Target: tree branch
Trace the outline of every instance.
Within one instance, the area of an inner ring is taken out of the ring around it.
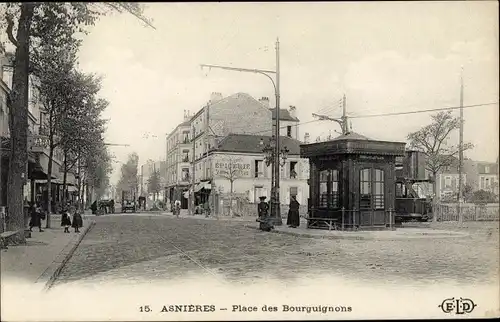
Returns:
[[[12,44],[16,47],[18,46],[18,43],[13,34],[14,22],[12,17],[10,14],[6,14],[6,16],[7,26],[6,31],[8,38]]]

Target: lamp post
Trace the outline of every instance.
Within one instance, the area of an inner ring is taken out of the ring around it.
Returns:
[[[267,144],[264,144],[264,140],[261,138],[260,145],[262,150],[265,154],[265,162],[268,167],[271,163],[276,167],[274,171],[275,174],[279,173],[281,166],[282,168],[285,164],[288,156],[289,150],[286,146],[278,150],[277,148],[278,144],[277,143],[276,136],[273,135]],[[274,206],[274,213],[271,214],[274,218],[274,224],[278,225],[282,224],[282,220],[280,211],[279,192],[279,185],[276,184],[276,177],[279,181],[279,176],[275,176],[272,182],[272,186],[274,189],[272,193],[273,200],[270,201],[274,204],[271,205]]]
[[[280,73],[279,57],[280,59],[279,50],[279,38],[276,41],[276,68],[274,71],[270,70],[252,69],[229,67],[225,66],[201,64],[201,67],[215,68],[233,71],[255,73],[263,75],[267,77],[272,82],[275,92],[276,104],[275,109],[274,136],[279,139],[274,141],[274,155],[280,155],[280,144],[279,140],[280,132]],[[279,193],[280,187],[280,162],[276,162],[277,158],[271,158],[270,161],[273,165],[272,170],[272,179],[271,202],[271,216],[276,218],[275,219],[274,225],[280,225],[282,224],[280,212],[280,197]],[[271,75],[276,76],[274,81]]]

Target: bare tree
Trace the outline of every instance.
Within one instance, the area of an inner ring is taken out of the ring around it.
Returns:
[[[436,181],[437,175],[444,167],[451,166],[456,159],[456,155],[460,153],[460,146],[449,144],[448,140],[452,131],[459,129],[460,125],[460,119],[452,115],[450,110],[446,112],[440,112],[431,116],[432,123],[415,132],[408,134],[407,138],[409,141],[410,147],[424,153],[426,157],[426,169],[432,173],[434,197],[433,199],[434,211],[438,208],[436,208],[438,198],[436,189],[437,185]],[[464,151],[472,148],[474,146],[470,143],[464,143],[462,149]],[[437,216],[433,215],[433,220],[437,221]]]
[[[233,207],[232,202],[233,204],[234,190],[234,182],[243,176],[243,171],[246,170],[245,166],[238,162],[238,158],[234,157],[227,157],[220,161],[222,161],[216,169],[216,174],[223,178],[227,179],[230,183],[230,192],[229,196],[230,210],[230,215],[233,216]]]

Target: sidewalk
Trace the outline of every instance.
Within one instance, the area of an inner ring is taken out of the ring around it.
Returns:
[[[22,283],[35,284],[35,288],[42,290],[50,285],[74,251],[88,231],[95,223],[89,216],[85,216],[84,223],[84,227],[80,228],[80,233],[74,233],[73,228],[70,233],[63,233],[64,229],[60,225],[60,215],[51,215],[52,228],[40,232],[33,228],[32,237],[27,239],[25,245],[15,246],[8,246],[8,249],[2,250],[0,254],[1,268],[1,285],[17,283]],[[42,227],[46,224],[44,220]]]

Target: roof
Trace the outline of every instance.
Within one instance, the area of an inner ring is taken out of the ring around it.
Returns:
[[[279,116],[280,114],[280,120],[285,121],[297,121],[298,123],[299,119],[296,117],[292,117],[290,114],[289,110],[285,109],[280,109]],[[275,108],[271,108],[269,109],[272,113],[272,119],[275,119],[276,117],[276,112]]]
[[[498,172],[497,163],[493,162],[478,162],[477,165],[479,174],[498,174]],[[488,167],[488,171],[486,171],[486,167]]]
[[[256,153],[263,153],[264,145],[268,143],[271,137],[269,136],[263,136],[244,134],[230,134],[223,138],[222,140],[218,145],[217,151],[233,152]],[[295,139],[288,137],[284,136],[280,136],[280,147],[287,147],[289,151],[289,155],[300,155],[300,146],[301,142]],[[263,145],[261,145],[261,140],[263,140]]]
[[[341,135],[333,139],[332,140],[332,141],[349,140],[372,140],[362,135],[355,132],[349,132],[349,133],[345,135]]]

